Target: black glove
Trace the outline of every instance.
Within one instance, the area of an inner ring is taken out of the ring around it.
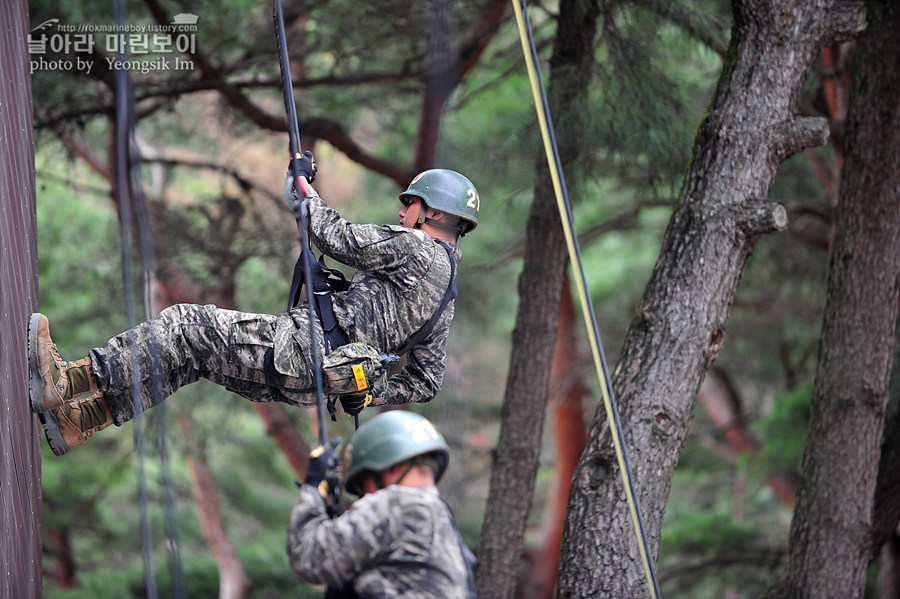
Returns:
[[[317,164],[310,150],[306,150],[300,158],[292,158],[288,170],[289,172],[293,173],[293,167],[296,162],[300,174],[304,176],[309,183],[313,183],[316,177],[317,171]]]
[[[320,493],[322,493],[326,500],[326,512],[333,517],[340,514],[343,510],[344,506],[341,491],[343,483],[341,470],[335,463],[335,467],[329,467],[325,480],[319,487]]]
[[[373,397],[369,394],[359,394],[357,395],[344,395],[340,396],[341,405],[345,413],[350,417],[355,416],[362,412],[364,408],[368,406],[372,401]]]
[[[314,448],[310,454],[306,475],[304,483],[320,489],[321,483],[326,480],[329,469],[333,469],[336,467],[340,454],[337,449],[343,439],[337,437],[323,446],[321,445]]]

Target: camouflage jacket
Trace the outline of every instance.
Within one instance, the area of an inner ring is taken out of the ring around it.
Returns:
[[[348,291],[333,294],[334,315],[350,340],[366,343],[384,354],[396,353],[429,320],[440,304],[450,283],[451,267],[447,252],[425,232],[398,225],[353,224],[344,219],[317,196],[310,197],[309,233],[311,241],[326,255],[357,270]],[[430,401],[441,388],[446,361],[446,352],[450,326],[454,313],[454,302],[451,301],[430,333],[409,352],[406,366],[383,386],[375,388],[375,394],[389,404]],[[304,303],[290,313],[296,329],[309,328],[305,320],[308,309]],[[452,253],[457,264],[462,257],[458,248],[452,247]]]
[[[361,498],[339,517],[332,519],[326,514],[324,500],[312,486],[305,485],[300,491],[299,503],[292,512],[288,529],[287,550],[291,567],[302,581],[337,588],[350,585],[360,597],[371,599],[465,599],[468,593],[469,575],[464,548],[449,510],[434,486],[414,487],[392,485]]]

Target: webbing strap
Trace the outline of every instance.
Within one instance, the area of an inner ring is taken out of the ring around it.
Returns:
[[[309,262],[311,269],[311,274],[312,293],[308,294],[310,303],[314,308],[323,330],[326,354],[343,345],[348,343],[349,339],[339,325],[333,311],[332,292],[346,291],[350,284],[339,270],[325,266],[323,254],[318,260],[313,260],[311,256],[307,259],[304,255],[310,249],[304,248],[299,256],[294,268],[288,306],[289,311],[297,305],[301,291],[306,279],[305,272],[305,264]]]
[[[320,320],[326,343],[326,353],[348,343],[349,339],[339,325],[334,314],[331,293],[348,290],[350,284],[339,270],[326,267],[324,263],[324,256],[320,256],[318,261],[310,259],[313,292],[310,296],[310,300],[313,305]],[[450,265],[450,281],[439,306],[429,319],[408,341],[397,353],[398,357],[406,354],[431,332],[448,305],[458,294],[456,275],[456,263],[451,246],[442,240],[434,240],[446,251]],[[295,265],[291,287],[288,311],[297,305],[305,277],[303,252],[309,251],[304,249]]]
[[[453,255],[453,251],[449,244],[441,240],[435,240],[447,253],[450,264],[450,281],[441,302],[439,306],[429,319],[409,340],[406,345],[398,351],[398,355],[401,356],[407,353],[431,332],[450,301],[456,298],[458,294],[458,290],[456,278],[456,262]]]

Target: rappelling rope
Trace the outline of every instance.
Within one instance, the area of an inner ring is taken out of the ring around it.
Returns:
[[[153,261],[153,250],[149,218],[140,185],[132,167],[138,163],[139,155],[133,151],[135,124],[132,86],[128,70],[120,68],[116,74],[116,189],[121,221],[123,273],[126,295],[127,316],[129,329],[137,325],[136,304],[132,275],[133,247],[131,230],[133,214],[136,223],[143,270],[143,283],[145,318],[153,317],[150,283]],[[133,371],[132,389],[134,416],[134,439],[137,456],[139,481],[139,500],[141,512],[142,551],[147,599],[156,599],[157,591],[153,565],[146,468],[145,434],[141,398],[141,382],[138,375],[139,370],[136,366]],[[179,599],[185,597],[185,584],[180,555],[180,540],[175,520],[174,497],[172,490],[170,466],[165,440],[165,404],[154,397],[153,403],[157,404],[156,423],[164,494],[166,529],[172,575],[172,598]],[[113,0],[113,8],[118,31],[124,31],[124,11],[120,0]],[[125,63],[124,44],[119,44],[119,59]]]
[[[325,414],[324,388],[322,368],[322,354],[318,340],[320,336],[316,330],[315,323],[318,319],[315,309],[315,298],[312,277],[312,253],[305,216],[300,203],[307,194],[307,180],[300,171],[298,162],[302,156],[302,149],[288,53],[282,4],[280,0],[273,0],[273,17],[282,83],[286,116],[288,126],[291,176],[298,195],[293,199],[287,189],[285,198],[297,223],[301,246],[301,255],[304,261],[304,272],[307,294],[309,317],[309,328],[317,403],[318,444],[324,446],[327,441]]]
[[[660,598],[659,585],[650,552],[639,503],[636,501],[629,460],[625,447],[621,424],[610,380],[609,372],[599,335],[596,318],[590,296],[587,292],[586,279],[577,237],[574,233],[574,222],[566,188],[549,110],[525,0],[512,0],[542,137],[571,263],[576,266],[574,278],[582,306],[592,353],[600,384],[605,410],[612,434],[613,441],[644,570],[653,599]]]

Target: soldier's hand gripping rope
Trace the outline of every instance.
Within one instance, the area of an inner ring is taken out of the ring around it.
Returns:
[[[340,400],[341,406],[345,413],[350,417],[357,417],[363,410],[363,409],[371,404],[374,398],[371,394],[365,393],[364,394],[348,395],[340,396]]]
[[[302,214],[304,223],[309,221],[309,202],[307,197],[301,194],[296,185],[295,170],[310,184],[314,182],[318,170],[316,162],[311,151],[305,150],[299,158],[291,158],[288,165],[284,185],[284,198],[292,214]]]
[[[318,490],[321,496],[325,498],[329,515],[334,516],[340,513],[344,507],[341,493],[342,477],[339,448],[343,440],[339,436],[324,445],[319,445],[311,451],[303,484],[312,486]],[[295,485],[302,486],[295,481]]]

